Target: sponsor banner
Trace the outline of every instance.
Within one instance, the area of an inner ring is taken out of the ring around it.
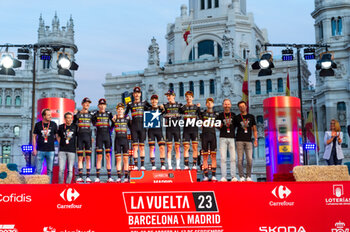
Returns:
[[[350,182],[310,182],[298,183],[294,182],[242,183],[222,182],[212,183],[141,184],[107,184],[37,185],[1,185],[0,192],[0,232],[16,231],[63,232],[73,231],[88,232],[122,231],[137,232],[195,232],[250,231],[281,232],[318,232],[322,231],[337,232],[349,231],[350,221]]]

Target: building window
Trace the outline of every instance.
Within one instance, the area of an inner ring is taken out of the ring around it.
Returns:
[[[43,60],[43,69],[49,69],[50,67],[50,62],[52,61],[48,60]]]
[[[319,24],[319,36],[322,41],[324,35],[323,32],[323,24],[322,20]]]
[[[259,124],[263,124],[263,116],[262,115],[258,115],[257,118],[257,123]]]
[[[13,130],[15,130],[13,132],[16,137],[19,137],[20,133],[20,127],[19,126],[15,126]]]
[[[215,0],[215,8],[218,8],[219,6],[219,0]]]
[[[204,10],[205,8],[205,0],[201,0],[201,10]]]
[[[11,104],[11,100],[12,102],[11,96],[6,96],[6,106],[10,106]]]
[[[342,18],[340,17],[338,17],[337,24],[337,35],[342,35]]]
[[[204,81],[202,80],[200,80],[200,95],[204,95]]]
[[[246,59],[246,49],[243,49],[243,56],[242,54],[243,59]]]
[[[345,102],[338,102],[337,105],[337,111],[346,111],[346,106]]]
[[[174,90],[174,86],[173,83],[170,83],[169,86],[169,90]]]
[[[348,136],[346,136],[347,132],[347,127],[345,126],[341,126],[341,130],[343,133],[343,138],[341,146],[343,148],[348,148],[347,139]]]
[[[278,92],[283,92],[283,80],[284,79],[280,78],[278,80]]]
[[[267,79],[266,84],[266,89],[267,93],[273,92],[272,91],[272,83],[271,79]]]
[[[335,36],[336,34],[336,25],[337,23],[335,18],[332,18],[331,21],[332,36]]]
[[[261,84],[260,80],[257,80],[255,83],[256,90],[256,94],[261,94]]]
[[[11,146],[7,145],[3,145],[2,148],[2,154],[0,154],[0,163],[4,163],[5,164],[10,163],[10,162]]]
[[[210,94],[215,94],[215,82],[212,78],[210,81]]]
[[[189,84],[190,92],[191,90],[194,94],[194,82],[192,81],[190,81]]]
[[[208,0],[207,4],[208,2],[208,9],[212,8],[212,0]]]
[[[215,52],[214,49],[215,49],[213,40],[204,40],[198,43],[198,58],[199,58],[203,55],[210,55],[215,56]],[[197,55],[193,50],[195,49],[193,48],[192,48],[189,55],[189,61],[194,60]],[[219,58],[223,57],[222,56],[222,48],[220,44],[218,43],[217,45],[218,53],[217,53]]]
[[[15,105],[17,106],[21,106],[21,97],[20,96],[16,96],[15,101]]]
[[[256,50],[255,51],[257,59],[258,58],[260,58],[260,46],[258,45],[256,45]]]
[[[179,85],[179,96],[182,97],[184,96],[184,86],[183,82],[180,82]]]
[[[2,96],[0,94],[0,105],[2,105]]]

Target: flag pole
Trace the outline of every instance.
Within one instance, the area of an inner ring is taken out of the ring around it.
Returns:
[[[250,94],[251,96],[250,91],[250,79],[249,64],[249,55],[250,51],[248,48],[247,53],[247,60],[246,65],[247,65],[246,69],[247,67],[248,84],[248,109],[250,109],[250,103],[251,105],[250,98]]]
[[[315,133],[319,133],[316,130],[316,118],[314,112],[314,100],[312,97],[312,109],[313,123],[312,121],[313,126],[315,139],[316,149],[315,153],[316,157],[316,164],[319,165],[319,153],[318,148],[319,144],[318,143],[318,134]]]

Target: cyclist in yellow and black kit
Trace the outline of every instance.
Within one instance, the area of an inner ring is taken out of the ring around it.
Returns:
[[[108,178],[107,182],[113,182],[113,179],[111,177],[111,145],[112,147],[111,140],[111,126],[113,116],[111,112],[106,111],[106,100],[103,98],[98,101],[98,105],[99,111],[95,113],[92,119],[93,124],[97,128],[96,135],[96,152],[97,156],[96,163],[96,177],[95,182],[98,183],[100,182],[100,172],[103,155],[103,148],[105,148],[105,155]]]
[[[76,181],[78,183],[84,182],[83,177],[83,166],[84,152],[85,150],[86,166],[86,184],[91,182],[90,176],[91,164],[90,159],[91,161],[92,138],[92,134],[91,125],[92,121],[93,113],[89,111],[91,100],[86,97],[82,101],[81,106],[82,104],[82,110],[78,112],[74,115],[74,119],[73,123],[78,126],[77,139],[77,146],[78,164],[79,176]]]
[[[146,108],[152,106],[146,101],[141,102],[141,90],[138,86],[134,88],[133,93],[134,101],[128,103],[126,107],[125,114],[126,115],[131,111],[132,120],[131,131],[134,165],[135,165],[134,170],[138,170],[138,148],[140,148],[140,155],[141,165],[140,169],[145,171],[144,162],[145,158],[145,154],[144,145],[146,137],[146,129],[143,124],[144,118],[143,114]]]
[[[203,181],[208,181],[209,179],[208,175],[209,169],[208,160],[210,154],[211,160],[212,181],[216,181],[216,169],[217,165],[216,160],[216,151],[217,147],[216,132],[216,128],[214,124],[214,122],[218,119],[219,115],[219,114],[214,112],[213,109],[214,105],[214,101],[213,98],[208,98],[206,101],[207,110],[201,113],[201,119],[203,120],[202,135],[201,134],[202,140],[202,147],[203,153],[202,151],[203,159],[203,164],[202,168],[204,172],[204,176]],[[207,127],[204,121],[207,121],[208,119],[210,123]]]
[[[123,155],[124,173],[125,177],[124,178],[124,183],[128,182],[129,178],[129,142],[127,137],[128,133],[128,128],[131,128],[131,120],[129,116],[125,116],[124,113],[124,109],[125,107],[123,103],[119,103],[116,108],[117,112],[117,114],[114,118],[115,143],[114,150],[115,148],[115,154],[117,163],[116,167],[117,171],[117,175],[118,177],[116,181],[117,183],[121,182],[122,172],[122,157]]]
[[[156,138],[158,143],[160,153],[161,169],[161,170],[165,170],[165,141],[162,130],[162,129],[161,125],[160,128],[148,128],[148,138],[150,154],[150,159],[152,166],[152,170],[156,170],[155,161],[155,146]],[[153,105],[146,110],[151,111],[156,111],[158,110],[162,115],[165,111],[163,110],[165,109],[160,106],[158,106],[158,95],[152,95],[151,98],[151,105]]]
[[[185,170],[189,169],[189,155],[190,143],[192,140],[193,158],[193,169],[197,169],[198,147],[198,127],[196,126],[196,122],[199,117],[200,113],[200,105],[199,103],[196,105],[192,103],[193,99],[193,92],[188,90],[185,94],[187,104],[182,107],[181,112],[183,116],[185,122],[185,126],[183,130],[183,134],[184,156],[184,168]]]
[[[173,90],[169,90],[165,95],[166,95],[168,99],[168,103],[164,104],[165,115],[164,116],[166,122],[165,122],[167,126],[166,131],[167,154],[168,164],[168,169],[170,170],[174,169],[172,167],[171,160],[172,144],[173,138],[175,143],[176,163],[176,169],[180,170],[181,169],[180,164],[180,143],[181,135],[179,123],[179,119],[181,119],[181,115],[180,114],[182,106],[182,104],[175,101],[175,97],[176,95],[174,91]]]

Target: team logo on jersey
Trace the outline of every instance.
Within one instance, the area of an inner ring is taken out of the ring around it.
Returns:
[[[161,126],[161,122],[160,117],[161,113],[158,109],[155,111],[144,111],[144,128],[160,128]]]

